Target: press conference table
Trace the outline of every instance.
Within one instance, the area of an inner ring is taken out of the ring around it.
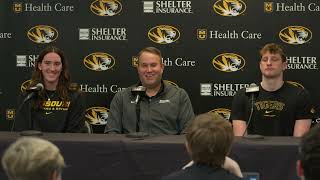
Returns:
[[[41,137],[53,142],[60,148],[63,155],[68,166],[63,172],[63,180],[70,180],[154,180],[161,179],[161,177],[179,169],[190,160],[184,147],[184,136],[164,136],[150,137],[142,139],[129,139],[122,135],[90,134],[72,134],[46,133]],[[243,171],[250,171],[259,172],[261,176],[261,180],[299,180],[296,176],[295,167],[298,151],[297,147],[300,139],[288,137],[265,137],[264,139],[254,140],[240,138],[236,138],[230,156],[238,162]],[[0,155],[2,156],[4,149],[12,142],[20,136],[16,133],[6,132],[0,132]],[[6,178],[1,168],[0,177],[1,180]]]

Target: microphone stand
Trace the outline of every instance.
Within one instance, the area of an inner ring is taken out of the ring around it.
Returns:
[[[144,132],[140,132],[140,98],[143,93],[145,93],[145,89],[143,90],[131,91],[137,94],[136,95],[135,101],[131,101],[134,102],[136,105],[136,132],[134,132],[126,134],[126,137],[133,138],[141,138],[149,136],[149,134]]]
[[[251,135],[247,134],[246,134],[249,127],[251,120],[252,122],[252,117],[254,110],[254,104],[255,100],[254,95],[256,94],[252,93],[250,97],[251,106],[250,113],[247,125],[245,130],[242,136],[243,137],[247,139],[264,139],[264,136],[256,134]]]
[[[32,111],[31,107],[31,103],[29,101],[28,105],[29,115],[28,113],[29,119],[29,130],[25,130],[21,132],[20,133],[21,136],[41,136],[44,134],[40,131],[34,130],[34,122],[31,115],[31,111]],[[19,106],[17,112],[18,115],[20,111],[21,111],[23,106],[31,99],[36,96],[36,94],[35,92],[31,92],[23,101]],[[12,132],[14,130],[15,122],[16,119],[15,118],[11,129]]]

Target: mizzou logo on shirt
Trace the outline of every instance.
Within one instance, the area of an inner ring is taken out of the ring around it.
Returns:
[[[42,105],[42,109],[51,111],[54,110],[67,111],[69,107],[71,102],[69,101],[51,101],[47,100],[49,101],[44,101]]]

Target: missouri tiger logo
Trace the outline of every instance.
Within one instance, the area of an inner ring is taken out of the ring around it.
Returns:
[[[105,71],[110,69],[115,65],[115,61],[114,57],[109,54],[101,52],[96,52],[91,54],[90,54],[84,58],[84,65],[89,69],[95,71]]]
[[[122,4],[117,0],[96,0],[91,3],[90,8],[93,13],[99,16],[113,16],[119,14],[122,10]]]
[[[246,9],[246,4],[241,0],[219,0],[215,2],[213,6],[213,10],[218,14],[222,16],[232,17],[237,16],[238,16],[244,13]]]
[[[222,108],[216,108],[218,109],[214,109],[209,112],[212,112],[217,113],[223,117],[228,120],[230,120],[231,110],[230,109]]]
[[[180,33],[178,29],[172,26],[166,25],[160,25],[155,27],[154,27],[149,30],[148,35],[149,39],[154,42],[160,44],[168,44],[172,43],[176,41],[180,38]]]
[[[36,43],[44,44],[46,43],[50,43],[54,41],[58,38],[58,31],[54,28],[50,26],[46,25],[39,25],[31,28],[27,33],[28,38],[32,41]]]
[[[233,72],[238,71],[244,67],[245,65],[245,61],[243,57],[237,54],[231,53],[223,53],[225,54],[221,54],[215,57],[212,61],[213,66],[218,70],[225,72]]]
[[[21,92],[27,91],[26,90],[30,85],[32,81],[33,80],[28,80],[24,82],[23,82],[20,87]]]
[[[312,38],[312,33],[308,28],[301,26],[288,26],[280,31],[279,36],[280,39],[284,42],[288,44],[299,45],[299,44],[303,44],[311,40]]]
[[[97,125],[103,125],[107,124],[108,115],[109,109],[108,109],[104,107],[92,107],[87,109],[86,108],[85,116],[90,124]]]

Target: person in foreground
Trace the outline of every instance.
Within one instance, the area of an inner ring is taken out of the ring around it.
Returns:
[[[55,145],[48,141],[43,139],[31,137],[22,137],[10,145],[6,150],[2,158],[2,166],[6,174],[10,180],[61,180],[61,174],[62,170],[65,166],[64,159],[59,150]]]
[[[259,86],[259,91],[254,103],[254,110],[250,124],[248,121],[250,112],[251,104],[248,96],[246,96],[245,89],[240,89],[236,94],[233,99],[230,119],[232,120],[234,132],[235,136],[241,136],[245,134],[247,125],[249,124],[248,131],[249,134],[256,134],[268,136],[291,136],[300,137],[309,130],[313,116],[313,108],[310,96],[306,89],[295,86],[283,80],[283,73],[287,67],[287,63],[285,55],[281,47],[276,44],[273,43],[267,44],[260,50],[261,59],[259,65],[262,76],[262,80]]]
[[[51,46],[43,50],[40,54],[35,64],[30,85],[20,96],[18,105],[23,104],[21,109],[17,113],[17,117],[12,129],[16,131],[21,131],[30,129],[34,130],[38,130],[46,132],[80,132],[84,131],[84,120],[85,107],[84,96],[81,92],[78,85],[74,83],[71,83],[70,76],[66,59],[63,53],[60,49]],[[37,91],[36,96],[25,103],[22,103],[29,94],[28,89],[36,86],[40,83],[44,86],[43,90]]]
[[[302,180],[318,180],[320,176],[320,124],[317,124],[307,133],[302,137],[302,140],[299,147],[299,159],[297,162],[297,174],[300,178]]]
[[[142,49],[138,55],[138,62],[137,71],[139,76],[140,82],[117,93],[114,97],[111,103],[109,116],[105,131],[107,133],[122,133],[124,134],[136,132],[143,132],[150,135],[171,134],[181,134],[184,130],[189,120],[193,118],[194,114],[191,102],[185,90],[176,86],[170,84],[162,80],[162,78],[164,67],[160,50],[153,47],[148,47],[143,49]],[[146,88],[138,102],[134,102],[136,95],[131,91],[138,86],[142,86]]]
[[[186,131],[186,148],[193,162],[191,166],[162,178],[162,180],[215,180],[213,179],[222,180],[237,180],[241,178],[229,172],[227,169],[232,169],[233,173],[237,174],[242,177],[239,166],[233,161],[229,158],[226,158],[231,148],[234,137],[231,125],[230,123],[219,115],[215,113],[205,113],[197,116],[192,120]],[[229,161],[226,165],[224,161]],[[235,165],[237,170],[234,170]],[[230,162],[235,164],[230,164]]]

